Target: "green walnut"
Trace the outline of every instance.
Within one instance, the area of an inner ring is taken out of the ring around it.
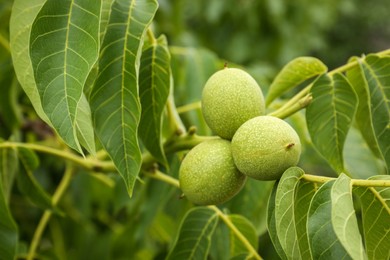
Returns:
[[[234,163],[231,152],[231,142],[219,138],[203,142],[195,147],[187,154],[182,162],[179,173],[179,181],[181,190],[186,198],[196,204],[201,205],[216,205],[226,202],[239,192],[244,185],[246,180],[246,176],[239,172]]]
[[[207,124],[213,132],[225,139],[231,140],[235,132],[243,123],[252,118],[258,116],[263,115],[265,111],[264,97],[260,88],[256,81],[247,73],[241,69],[231,68],[224,68],[211,76],[206,83],[203,90],[201,103],[203,115]]]
[[[234,161],[238,169],[244,174],[255,179],[262,180],[278,180],[286,169],[297,164],[299,160],[301,151],[301,145],[299,137],[294,129],[286,122],[278,118],[270,116],[258,116],[244,123],[236,132],[232,140],[232,153]]]

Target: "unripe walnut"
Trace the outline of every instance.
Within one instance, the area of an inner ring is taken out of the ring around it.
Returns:
[[[258,116],[263,115],[265,111],[264,97],[260,88],[256,81],[247,73],[241,69],[231,68],[224,68],[211,76],[205,84],[202,95],[202,109],[203,115],[207,124],[216,134],[225,139],[231,140],[235,132],[243,123],[252,118]]]
[[[301,145],[299,137],[294,129],[286,122],[278,118],[270,116],[259,116],[248,121],[241,126],[237,131],[232,140],[232,154],[237,168],[243,173],[250,177],[260,180],[274,180],[279,179],[285,170],[292,166],[294,166],[298,163],[301,151]]]
[[[234,164],[231,152],[231,142],[219,138],[214,140],[206,141],[196,146],[187,154],[182,162],[179,173],[179,180],[180,186],[186,198],[196,204],[201,205],[216,205],[226,202],[239,192],[245,183],[246,176],[240,173]]]

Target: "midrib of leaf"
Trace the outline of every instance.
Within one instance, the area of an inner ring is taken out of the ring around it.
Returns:
[[[385,208],[388,214],[390,215],[390,208],[387,204],[385,200],[383,198],[374,187],[370,187],[367,189],[369,189],[381,204],[382,204],[383,208]]]
[[[125,107],[123,104],[126,102],[124,101],[125,95],[125,81],[124,83],[125,78],[126,77],[122,76],[121,81],[121,119],[122,123],[125,122]],[[127,73],[125,66],[126,64],[127,54],[126,56],[126,51],[129,51],[131,56],[132,55],[134,54],[129,50],[127,48],[128,39],[127,34],[125,37],[123,55],[124,55],[122,65],[122,69],[123,73]],[[128,14],[129,13],[126,25],[126,34],[128,33],[130,25],[131,19],[131,15],[129,14],[132,14],[134,9],[135,0],[132,0],[130,5]],[[129,166],[129,160],[127,154],[130,154],[127,149],[127,145],[123,145],[124,149],[125,156],[124,156],[126,171],[130,171]],[[126,140],[126,136],[125,132],[126,128],[122,126],[121,129],[122,140]],[[136,134],[138,132],[138,128],[139,118],[135,121],[137,121],[137,126],[135,130]],[[138,86],[139,79],[138,78],[138,74],[137,76],[136,74],[135,79],[137,85]],[[139,106],[139,100],[137,97],[138,103],[138,108]],[[138,91],[138,87],[137,86],[137,91]],[[135,66],[137,66],[136,63]]]

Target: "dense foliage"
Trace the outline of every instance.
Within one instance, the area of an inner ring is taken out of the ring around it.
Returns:
[[[386,29],[377,29],[376,45],[371,50],[368,41],[356,41],[353,48],[343,50],[344,61],[336,60],[340,54],[326,40],[341,41],[338,33],[346,29],[357,9],[350,1],[329,1],[320,5],[312,1],[240,1],[240,8],[222,1],[92,0],[2,0],[0,7],[0,259],[330,259],[390,259],[390,225],[390,52],[383,40],[390,35]],[[234,198],[220,205],[196,206],[183,196],[177,179],[181,161],[187,152],[201,142],[215,138],[203,118],[199,101],[204,84],[210,75],[223,68],[226,61],[230,67],[245,67],[258,81],[265,94],[266,114],[288,121],[298,133],[303,147],[299,165],[287,169],[279,181],[261,181],[248,178],[244,187]],[[360,10],[375,25],[387,22],[387,15],[368,16],[369,4]],[[333,29],[337,22],[344,19],[348,22]],[[350,14],[340,18],[339,13]]]

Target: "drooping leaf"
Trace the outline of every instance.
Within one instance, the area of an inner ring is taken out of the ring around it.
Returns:
[[[349,70],[348,70],[346,74],[349,81],[353,87],[357,95],[358,99],[358,105],[355,118],[356,124],[365,140],[368,145],[373,152],[376,156],[381,157],[381,153],[378,146],[373,127],[373,123],[371,113],[370,91],[368,87],[368,83],[360,66],[356,66]],[[352,58],[350,62],[358,61],[357,58]]]
[[[313,197],[311,203],[308,215],[308,224],[307,228],[310,248],[313,259],[352,259],[342,245],[337,236],[334,230],[332,222],[332,206],[333,202],[331,197],[332,189],[335,181],[333,180],[327,182],[320,187]]]
[[[179,233],[176,241],[166,260],[187,259],[207,259],[208,252],[209,250],[211,237],[218,223],[218,214],[213,210],[206,207],[198,207],[192,209],[187,213],[180,226]]]
[[[361,68],[365,76],[369,91],[371,108],[370,110],[371,114],[373,128],[378,145],[388,169],[389,173],[390,165],[390,56],[382,57],[374,55],[368,55],[360,64]]]
[[[46,122],[50,122],[43,110],[39,95],[39,93],[34,80],[34,75],[30,58],[29,50],[30,34],[33,22],[39,11],[46,0],[33,0],[29,1],[19,0],[15,0],[12,9],[10,21],[10,39],[11,51],[15,73],[25,93],[26,93],[39,117],[43,119]]]
[[[276,206],[275,202],[278,184],[278,182],[276,182],[270,195],[268,203],[267,216],[267,226],[269,235],[276,251],[281,259],[288,259],[283,249],[280,241],[277,234],[276,218],[275,216]]]
[[[327,67],[319,59],[312,57],[299,57],[289,62],[287,65],[284,66],[284,67],[275,78],[270,87],[266,99],[266,104],[267,106],[275,99],[288,90],[313,77],[324,73],[327,71]]]
[[[367,259],[362,242],[362,238],[359,231],[356,215],[353,204],[351,179],[342,173],[334,183],[331,190],[331,217],[333,229],[340,242],[353,259]]]
[[[141,114],[139,96],[139,64],[144,34],[152,20],[159,4],[154,0],[141,1],[137,0],[128,1],[118,0],[113,3],[110,18],[102,45],[102,50],[99,62],[99,71],[90,99],[94,125],[96,133],[100,141],[112,159],[118,171],[123,178],[130,196],[139,172],[141,163],[141,155],[138,140],[138,127]]]
[[[362,218],[366,252],[369,259],[381,260],[390,259],[390,252],[389,248],[390,240],[390,187],[356,187],[354,190],[359,196],[362,208]],[[390,180],[390,176],[384,175],[378,175],[368,178],[371,180]]]
[[[307,127],[314,145],[319,152],[329,163],[338,174],[344,171],[343,148],[346,137],[353,120],[358,100],[354,91],[344,76],[337,74],[330,76],[324,73],[314,84],[311,90],[313,97],[311,104],[307,107],[306,112]]]
[[[15,259],[18,241],[18,229],[16,223],[15,223],[8,207],[7,198],[5,197],[3,185],[3,179],[1,175],[0,178],[0,220],[0,259],[5,260],[11,259]],[[0,153],[5,150],[11,150],[9,149],[0,149]],[[2,176],[5,172],[0,172]]]
[[[275,205],[275,209],[276,229],[278,238],[283,249],[289,259],[297,259],[301,258],[296,230],[295,215],[294,207],[295,199],[295,190],[299,183],[300,179],[304,174],[303,170],[298,167],[291,167],[284,172],[279,182],[278,187],[276,192]]]
[[[82,153],[77,135],[76,122],[84,85],[89,74],[98,57],[99,45],[99,29],[101,1],[91,0],[86,1],[78,0],[67,0],[61,1],[47,0],[41,8],[32,25],[30,40],[30,55],[36,84],[43,109],[51,124],[67,144],[72,148]]]
[[[170,56],[165,36],[161,36],[160,38],[150,44],[147,48],[143,50],[140,67],[140,84],[139,88],[142,111],[139,126],[139,134],[144,145],[155,158],[161,163],[167,166],[167,163],[162,144],[162,125],[163,113],[170,91],[170,80],[171,76],[170,61]]]
[[[315,185],[311,182],[301,180],[296,188],[295,193],[294,212],[296,231],[298,242],[299,247],[302,259],[313,259],[311,255],[307,233],[307,217],[310,205],[311,200],[314,195],[316,191]]]
[[[230,220],[245,237],[255,250],[259,249],[258,248],[258,237],[256,233],[256,229],[250,221],[244,217],[240,215],[229,215],[228,217]],[[242,242],[237,237],[235,233],[230,230],[230,253],[231,257],[233,257],[239,255],[243,253],[248,253],[249,251],[248,250]]]
[[[17,178],[18,186],[21,192],[31,200],[34,204],[43,209],[47,209],[59,211],[53,205],[51,197],[42,187],[34,177],[33,172],[39,165],[39,159],[37,155],[32,151],[26,148],[19,147],[17,150],[18,157],[23,165],[24,170],[18,171]]]

